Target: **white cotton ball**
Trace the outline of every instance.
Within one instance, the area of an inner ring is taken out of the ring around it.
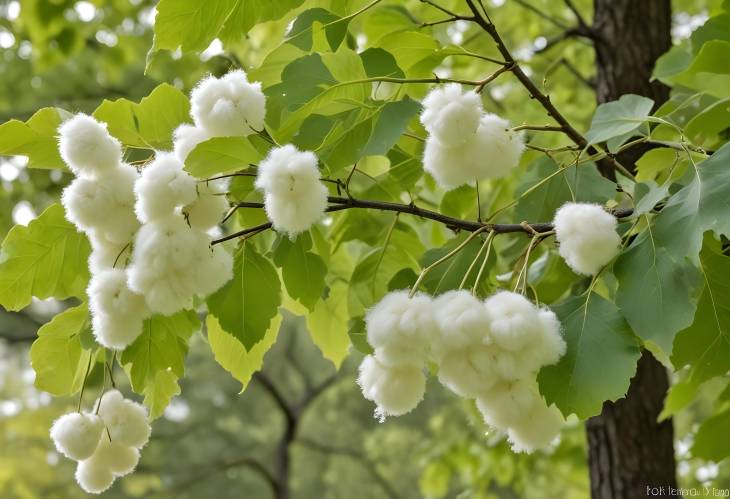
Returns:
[[[577,273],[587,275],[594,275],[599,272],[601,268],[617,256],[620,250],[621,239],[616,230],[617,220],[613,215],[605,211],[600,205],[587,203],[566,203],[557,211],[553,222],[559,247],[559,252],[569,266]]]
[[[108,269],[95,274],[91,278],[87,291],[89,298],[89,306],[93,315],[104,314],[120,316],[128,319],[137,318],[141,319],[147,317],[149,313],[143,296],[133,292],[128,288],[126,271],[122,269]]]
[[[508,130],[509,123],[495,115],[487,114],[482,117],[476,134],[459,146],[451,147],[445,145],[431,136],[426,140],[423,163],[425,171],[431,174],[439,185],[446,189],[451,189],[483,179],[504,177],[517,165],[525,146],[520,135]]]
[[[90,177],[94,177],[117,166],[122,160],[122,150],[120,142],[108,133],[106,124],[98,121],[90,116],[80,113],[64,122],[59,128],[59,151],[63,160],[75,174]]]
[[[466,347],[447,351],[442,357],[439,364],[438,379],[443,385],[458,395],[464,397],[473,398],[491,388],[497,380],[494,373],[492,356],[488,346],[476,344]]]
[[[116,314],[109,315],[105,314],[97,314],[92,317],[92,331],[97,342],[106,348],[120,351],[123,350],[137,339],[142,332],[143,326],[143,319],[136,317],[127,317]]]
[[[99,494],[110,488],[115,479],[113,473],[108,469],[97,464],[90,460],[86,460],[78,463],[75,474],[75,478],[80,487],[86,492],[92,494]]]
[[[328,192],[326,187],[320,183],[310,185],[310,196],[300,198],[290,198],[266,194],[265,199],[265,211],[275,230],[285,233],[291,238],[307,230],[322,218],[326,209]]]
[[[195,148],[199,144],[211,138],[209,134],[204,129],[188,124],[182,124],[173,132],[173,143],[174,155],[181,163],[185,163],[188,156]]]
[[[536,372],[541,368],[545,366],[555,364],[565,353],[566,349],[566,345],[561,333],[561,325],[555,314],[551,310],[543,309],[538,312],[538,335],[532,342],[527,344],[519,353],[520,360],[523,367],[532,372]]]
[[[228,73],[220,79],[210,76],[202,80],[193,90],[191,94],[191,114],[197,126],[203,129],[212,136],[244,136],[260,131],[264,128],[265,109],[265,98],[259,82],[249,83],[245,73],[241,70],[235,70]]]
[[[76,179],[62,192],[62,203],[65,209],[66,217],[80,229],[87,232],[94,231],[98,234],[114,244],[125,244],[130,242],[139,225],[134,213],[134,199],[133,188],[138,175],[136,170],[131,166],[124,163],[104,171],[94,178],[81,177]]]
[[[430,174],[442,188],[449,190],[453,189],[462,185],[473,183],[476,179],[475,172],[471,167],[470,151],[465,146],[449,147],[444,145],[439,141],[433,137],[428,136],[425,143],[423,162],[424,170]]]
[[[255,187],[265,193],[264,203],[267,215],[275,230],[285,232],[291,237],[308,229],[322,217],[327,205],[328,190],[319,179],[320,175],[317,165],[317,157],[310,151],[301,152],[294,146],[289,144],[271,150],[265,159],[259,164]]]
[[[94,465],[110,470],[117,477],[126,475],[133,472],[138,463],[140,457],[140,453],[138,449],[130,446],[124,445],[116,441],[110,441],[108,435],[104,432],[98,447],[89,459]]]
[[[307,197],[312,185],[318,183],[320,178],[317,156],[312,151],[299,151],[292,143],[283,146],[271,149],[265,159],[259,163],[255,187],[259,190],[269,194],[299,198]]]
[[[518,165],[521,156],[525,149],[524,141],[521,134],[509,130],[510,126],[508,121],[493,114],[486,114],[481,119],[474,143],[474,158],[480,158],[476,164],[480,172],[479,178],[500,178],[509,174],[512,169]],[[488,158],[487,162],[482,160]]]
[[[219,224],[229,208],[229,204],[225,194],[227,189],[227,183],[219,181],[210,181],[208,182],[199,182],[197,188],[197,197],[192,203],[184,207],[183,210],[190,226],[203,230],[207,230]]]
[[[381,418],[388,416],[398,416],[410,412],[419,404],[423,397],[425,390],[425,376],[421,368],[415,366],[387,367],[378,362],[373,356],[367,356],[360,367],[360,374],[358,378],[358,382],[366,399],[374,401],[377,406],[376,415]]]
[[[422,123],[430,135],[446,146],[455,147],[464,143],[477,132],[483,110],[480,96],[472,90],[462,93],[461,86],[457,83],[451,83],[439,88],[433,89],[423,100],[423,111],[420,117]]]
[[[190,228],[182,217],[171,218],[150,223],[143,225],[136,235],[131,264],[127,267],[129,288],[144,296],[148,306],[152,312],[170,315],[182,309],[191,307],[196,288],[198,273],[195,269],[200,262],[202,252],[209,252],[209,241],[205,233]]]
[[[131,244],[115,244],[107,240],[101,232],[93,230],[87,233],[92,250],[88,260],[90,273],[95,274],[113,268],[124,268],[131,254]]]
[[[195,286],[195,294],[205,296],[212,294],[220,288],[233,277],[233,256],[221,245],[216,245],[201,252],[198,262],[195,267],[195,273],[197,274]]]
[[[157,152],[155,160],[145,167],[135,185],[134,190],[136,197],[136,203],[135,208],[138,219],[144,223],[151,221],[169,217],[175,213],[177,207],[189,204],[196,199],[196,180],[183,170],[183,164],[171,153]]]
[[[517,351],[525,347],[529,342],[533,341],[539,336],[541,325],[539,319],[537,307],[521,294],[508,291],[501,291],[492,295],[485,301],[484,306],[489,317],[491,334],[495,344],[504,350]]]
[[[433,315],[433,300],[427,295],[418,292],[411,298],[407,290],[389,292],[374,306],[367,313],[365,318],[367,339],[371,346],[376,349],[376,356],[385,363],[392,366],[400,364],[422,365],[426,355],[426,351],[429,341],[437,335],[437,327]]]
[[[50,430],[50,435],[58,451],[67,457],[74,460],[83,460],[91,456],[99,443],[104,426],[102,421],[98,416],[91,414],[69,413],[57,419],[53,424]]]
[[[129,399],[125,399],[118,390],[110,390],[102,395],[98,412],[110,434],[112,442],[116,442],[123,445],[138,448],[143,447],[148,441],[151,431],[146,410],[143,406]]]
[[[364,397],[367,400],[373,400],[374,394],[374,388],[382,377],[383,377],[386,369],[373,355],[367,355],[359,365],[357,382],[361,389]]]
[[[477,406],[487,424],[503,430],[519,423],[541,400],[534,377],[508,381],[501,381],[496,383],[488,390],[480,394],[477,398]]]
[[[489,317],[481,301],[466,290],[451,290],[439,296],[433,303],[433,314],[436,321],[438,333],[432,342],[431,349],[437,363],[440,355],[451,349],[460,349],[475,344],[487,344],[491,343]]]
[[[565,421],[560,411],[553,405],[548,407],[542,399],[541,403],[535,405],[531,411],[520,421],[508,429],[508,439],[514,452],[522,452],[531,453],[538,449],[546,449],[557,438],[565,423]]]

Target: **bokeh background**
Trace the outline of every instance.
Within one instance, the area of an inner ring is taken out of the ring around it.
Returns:
[[[427,399],[411,415],[378,423],[373,417],[373,406],[363,399],[354,381],[359,354],[353,353],[337,372],[312,343],[302,318],[286,315],[276,346],[266,355],[264,367],[245,390],[214,362],[203,335],[193,336],[181,393],[153,425],[153,434],[136,473],[118,481],[105,497],[184,498],[268,498],[281,479],[289,481],[294,498],[393,498],[440,497],[481,498],[585,498],[589,496],[584,427],[572,420],[553,452],[515,456],[499,435],[489,433],[471,403],[448,394],[431,378]],[[147,63],[155,14],[154,3],[144,0],[81,1],[63,0],[0,0],[0,123],[14,118],[25,120],[43,106],[57,106],[72,111],[91,111],[104,99],[139,99],[163,81],[187,91],[206,72],[220,73],[232,66],[252,67],[282,39],[288,21],[271,22],[255,27],[237,47],[225,53],[217,41],[199,55],[159,52]],[[71,303],[36,301],[22,313],[9,313],[0,308],[0,498],[73,498],[86,496],[73,481],[74,464],[55,452],[47,433],[53,419],[75,407],[76,399],[56,399],[34,388],[28,352],[39,326]],[[543,49],[557,29],[540,11],[558,19],[570,17],[560,1],[490,0],[496,24],[537,81],[543,80],[553,99],[571,119],[585,127],[592,113],[594,98],[589,83],[594,62],[591,49],[576,39],[544,54]],[[70,178],[58,171],[27,169],[23,158],[0,156],[0,234],[4,235],[13,224],[26,224],[57,198]],[[724,383],[705,383],[698,401],[675,418],[679,482],[686,487],[730,487],[730,470],[720,463],[703,462],[689,455],[692,429],[711,412],[711,404]],[[714,2],[685,0],[673,2],[675,41],[680,42],[705,21]],[[506,79],[489,88],[489,103],[509,117],[525,98]],[[475,43],[459,22],[436,33],[466,47]],[[100,373],[91,378],[86,396],[90,402],[101,385]],[[580,1],[579,7],[590,13],[590,1]],[[420,3],[408,2],[417,14]],[[124,374],[115,376],[124,389]],[[445,73],[456,69],[448,66],[439,69]]]

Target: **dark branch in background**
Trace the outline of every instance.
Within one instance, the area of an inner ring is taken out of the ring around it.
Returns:
[[[483,223],[451,217],[438,212],[421,208],[414,204],[404,204],[381,201],[365,200],[333,196],[329,196],[327,201],[335,205],[327,207],[326,212],[333,212],[348,209],[371,209],[410,214],[441,223],[453,230],[463,230],[471,232],[485,228],[498,234],[522,232],[531,235],[553,230],[553,225],[549,222],[510,224]],[[236,232],[212,241],[213,245],[229,240],[272,228],[272,222],[268,222]],[[619,209],[612,213],[618,218],[625,218],[633,214],[633,209]],[[246,202],[237,204],[237,207],[248,208],[263,208],[265,204],[257,202]]]
[[[392,499],[398,499],[399,495],[377,469],[376,465],[359,453],[354,450],[350,449],[332,446],[328,444],[317,442],[310,439],[302,438],[298,438],[295,443],[299,444],[307,448],[321,453],[345,456],[357,461],[367,470],[376,481],[387,496]]]
[[[592,33],[579,26],[575,26],[567,29],[558,34],[547,39],[545,46],[535,50],[533,54],[539,54],[545,52],[566,40],[576,38],[583,38],[592,39]]]

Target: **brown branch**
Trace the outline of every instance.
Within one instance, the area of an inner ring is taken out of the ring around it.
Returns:
[[[592,29],[575,5],[572,0],[564,0],[564,2],[568,8],[574,15],[579,26],[584,28],[589,31],[592,31]]]
[[[598,152],[595,148],[590,147],[584,136],[576,130],[552,103],[549,96],[541,92],[535,84],[515,61],[511,53],[504,43],[495,26],[489,19],[482,16],[473,0],[465,0],[473,14],[472,20],[484,30],[494,40],[498,50],[507,64],[512,64],[511,71],[533,98],[537,100],[551,117],[562,127],[562,132],[566,135],[577,145],[582,149],[587,148],[590,155]],[[614,158],[608,156],[599,161],[613,170],[620,172],[629,178],[634,178],[630,172]]]
[[[325,211],[330,212],[359,208],[410,214],[441,223],[453,230],[463,230],[471,232],[485,228],[498,234],[522,232],[531,235],[536,232],[541,233],[553,230],[553,224],[549,222],[510,224],[482,223],[475,221],[461,219],[442,214],[438,212],[421,208],[413,203],[405,204],[381,201],[366,200],[333,196],[329,196],[327,201],[335,206],[329,206]],[[260,232],[272,227],[271,221],[236,232],[215,240],[210,244],[216,244],[250,234]],[[625,218],[633,214],[633,209],[619,209],[612,213],[618,218]],[[263,203],[246,202],[240,207],[263,208]]]

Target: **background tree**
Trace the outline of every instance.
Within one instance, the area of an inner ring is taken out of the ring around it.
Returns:
[[[239,209],[223,228],[225,234],[256,235],[245,243],[272,262],[282,281],[283,298],[273,304],[307,317],[306,326],[323,355],[338,367],[352,344],[366,353],[361,316],[387,290],[412,285],[418,272],[464,238],[429,221],[408,216],[426,209],[464,221],[466,229],[482,222],[549,222],[555,209],[568,200],[594,201],[632,212],[621,229],[627,250],[592,283],[573,274],[546,243],[526,255],[524,235],[499,235],[481,294],[516,278],[524,264],[529,297],[554,305],[566,328],[568,356],[540,374],[541,392],[564,412],[587,420],[592,496],[633,497],[647,485],[674,485],[677,454],[680,484],[693,485],[689,468],[699,467],[694,479],[704,482],[714,474],[720,486],[724,475],[701,460],[720,461],[729,452],[721,437],[727,424],[726,379],[725,227],[720,219],[728,117],[724,109],[727,96],[727,4],[674,2],[674,48],[669,1],[593,3],[551,2],[411,2],[404,6],[388,2],[283,2],[280,7],[222,2],[204,16],[162,0],[153,25],[151,4],[5,3],[0,39],[4,55],[0,111],[13,120],[0,127],[0,154],[29,156],[4,161],[3,224],[27,220],[55,201],[68,178],[55,152],[55,129],[65,112],[48,108],[31,118],[36,108],[52,105],[69,110],[93,110],[103,97],[130,99],[104,103],[94,111],[128,147],[128,160],[142,162],[149,158],[148,143],[168,147],[174,122],[152,132],[151,123],[184,106],[184,96],[159,81],[189,89],[207,70],[219,75],[232,67],[246,67],[252,80],[262,80],[268,99],[267,125],[274,138],[316,150],[332,186],[331,195],[348,208],[291,245],[325,264],[327,273],[302,292],[307,276],[296,275],[286,256],[290,243],[260,229],[265,220],[245,164],[257,161],[268,146],[252,137],[255,153],[238,140],[220,140],[200,147],[185,164],[188,171],[200,177],[237,173],[228,199]],[[255,395],[281,416],[273,447],[201,465],[193,459],[187,478],[242,468],[244,483],[278,497],[311,495],[305,483],[317,483],[330,464],[317,463],[313,478],[303,478],[313,454],[351,456],[348,472],[367,477],[361,493],[408,497],[416,465],[393,456],[413,429],[422,441],[420,486],[423,494],[531,495],[521,475],[546,476],[564,464],[572,470],[558,485],[538,480],[543,493],[580,493],[581,485],[568,482],[584,466],[575,462],[583,441],[568,430],[554,454],[516,458],[498,438],[482,439],[479,419],[470,405],[430,410],[431,403],[456,403],[430,383],[426,406],[408,420],[404,436],[393,419],[373,434],[375,450],[351,441],[341,447],[321,438],[323,427],[299,438],[305,406],[318,403],[337,388],[329,413],[343,412],[343,400],[351,401],[366,418],[347,434],[365,434],[370,407],[355,398],[349,359],[335,379],[319,355],[302,359],[307,374],[296,373],[296,360],[277,354],[292,340],[282,335],[240,403]],[[516,175],[445,193],[419,170],[423,130],[415,118],[426,87],[450,79],[480,87],[486,107],[524,126],[530,147]],[[231,331],[224,311],[211,305],[203,342],[197,334],[181,352],[212,349],[217,361],[245,386],[277,336],[278,322],[272,317],[265,328]],[[61,346],[81,361],[95,356],[88,386],[102,387],[106,361],[122,379],[126,374],[157,416],[181,387],[183,401],[200,381],[189,364],[186,381],[161,384],[157,375],[135,380],[135,355],[111,357],[95,345],[86,325],[79,325],[80,337]],[[36,302],[19,313],[3,314],[7,338],[21,345],[57,305]],[[475,238],[448,269],[435,271],[423,284],[433,294],[456,287],[483,243]],[[124,484],[130,495],[171,490],[152,454]],[[12,311],[34,296],[65,300],[59,307],[76,306],[83,293],[62,291],[57,283],[43,284],[56,292],[23,294],[3,280],[1,303]],[[35,377],[36,387],[62,396],[80,390],[78,367],[66,380],[51,359]],[[609,316],[612,327],[585,331],[568,319],[577,306],[594,326]],[[14,464],[15,474],[3,480],[17,496],[34,489]],[[423,434],[422,429],[455,414],[469,423]],[[591,342],[616,334],[644,347],[639,361],[639,348]],[[610,312],[594,310],[596,300],[579,302],[585,290],[615,304]],[[13,255],[13,232],[3,246],[4,273]],[[509,463],[515,474],[489,473],[497,459]],[[61,493],[51,471],[44,494]],[[37,370],[45,348],[42,333],[33,365]],[[35,435],[45,440],[45,423],[30,423]],[[175,368],[162,361],[151,366],[153,374]],[[667,367],[676,372],[666,401]],[[675,440],[669,417],[680,413]],[[600,107],[591,121],[593,92]],[[176,479],[178,494],[191,484]],[[304,466],[295,465],[305,447]],[[16,454],[2,459],[18,464]]]

